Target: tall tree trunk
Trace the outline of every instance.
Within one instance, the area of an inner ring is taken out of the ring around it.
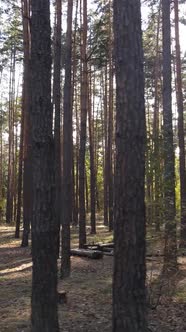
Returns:
[[[113,152],[112,154],[113,146],[113,73],[112,52],[113,45],[112,38],[112,28],[111,30],[112,25],[111,4],[111,0],[109,0],[109,108],[108,112],[109,110],[108,118],[109,116],[108,123],[108,161],[107,159],[108,167],[108,193],[109,213],[109,231],[113,231]]]
[[[22,191],[22,187],[23,163],[23,142],[24,124],[24,112],[23,105],[24,103],[22,101],[21,123],[21,129],[20,138],[19,157],[18,176],[18,190],[17,196],[18,194],[17,203],[17,208],[16,219],[16,223],[15,238],[19,238],[20,236],[20,231],[21,215]],[[23,89],[24,91],[24,83],[23,85]],[[22,94],[24,97],[24,92]]]
[[[73,151],[72,128],[72,87],[71,83],[72,52],[72,20],[73,2],[72,0],[68,0],[67,26],[66,49],[65,74],[64,97],[64,111],[63,134],[63,195],[64,199],[63,206],[62,236],[62,249],[61,272],[61,277],[68,277],[70,274],[70,226],[72,222],[72,169]]]
[[[61,170],[61,124],[60,126],[61,120],[61,23],[62,7],[61,0],[56,0],[56,21],[55,32],[54,55],[54,71],[53,94],[53,99],[55,111],[54,137],[55,147],[55,201],[56,219],[58,226],[58,245],[57,251],[59,256],[60,238],[60,233],[61,211],[61,201],[62,197],[61,192],[62,179]]]
[[[171,37],[170,14],[170,0],[162,0],[162,8],[163,40],[163,122],[164,144],[163,152],[164,154],[164,187],[165,229],[165,257],[164,264],[165,270],[170,267],[171,268],[175,268],[177,265],[177,257],[176,250],[177,246],[176,241],[175,202],[175,165],[173,143],[172,113],[172,99],[171,76]]]
[[[154,94],[155,92],[154,109],[153,129],[154,151],[154,188],[155,192],[154,194],[155,198],[154,211],[154,215],[156,231],[159,231],[160,229],[161,207],[160,204],[161,187],[160,189],[160,149],[159,142],[160,144],[159,133],[159,98],[160,100],[159,93],[159,83],[160,67],[159,46],[160,24],[161,8],[161,4],[160,4],[158,12],[157,30],[156,39],[156,48],[155,69],[155,89]]]
[[[57,306],[57,251],[58,225],[55,216],[55,197],[54,186],[55,182],[54,147],[54,140],[52,134],[52,124],[51,85],[51,40],[50,17],[50,2],[46,0],[31,0],[32,13],[31,22],[32,29],[31,38],[31,120],[32,126],[31,130],[32,136],[32,191],[33,195],[32,216],[32,255],[33,263],[32,286],[32,297],[31,304],[32,314],[31,321],[32,323],[31,332],[59,332]]]
[[[96,185],[95,170],[95,166],[94,147],[94,125],[92,117],[92,107],[91,98],[92,92],[91,83],[92,85],[91,79],[91,75],[90,73],[89,92],[89,99],[88,112],[89,132],[89,140],[90,160],[90,194],[91,222],[91,234],[96,234],[96,206],[95,208],[96,200],[96,195],[95,197],[96,191]],[[91,73],[91,68],[90,71]]]
[[[86,141],[86,126],[87,118],[88,98],[88,94],[87,85],[88,81],[87,72],[87,0],[83,0],[83,28],[82,45],[81,49],[82,69],[81,93],[81,117],[80,140],[79,163],[79,246],[81,249],[86,242],[86,218],[85,197],[85,171],[86,173],[85,167],[85,163]]]
[[[13,200],[14,178],[13,180],[14,174],[14,113],[15,91],[15,57],[16,55],[15,46],[14,44],[11,53],[10,73],[9,84],[9,119],[8,117],[9,125],[9,147],[8,168],[8,174],[7,195],[6,216],[6,223],[9,224],[13,221]]]
[[[1,109],[0,114],[0,222],[2,222],[3,218],[3,208],[2,204],[3,196],[3,113]]]
[[[141,2],[137,0],[114,0],[114,25],[116,69],[116,163],[115,186],[115,216],[114,236],[115,240],[114,261],[113,304],[113,332],[147,332],[146,315],[146,299],[145,278],[146,274],[145,261],[145,214],[144,191],[145,167],[145,121],[144,88],[143,61],[140,3]]]
[[[108,218],[108,161],[107,163],[108,157],[107,159],[108,151],[108,81],[107,65],[106,63],[105,72],[105,78],[104,105],[104,142],[105,140],[104,149],[104,225],[107,226],[108,226],[109,223]]]
[[[174,0],[175,23],[175,31],[176,53],[176,73],[177,93],[177,97],[178,119],[178,130],[179,152],[179,160],[180,182],[180,187],[181,209],[181,226],[180,243],[180,247],[186,247],[186,182],[185,159],[185,153],[184,130],[184,118],[183,113],[184,115],[183,97],[182,80],[181,57],[180,51],[179,30],[179,17],[178,0]]]
[[[24,69],[23,86],[24,84],[23,91],[24,95],[23,97],[24,119],[24,140],[23,147],[24,145],[23,157],[24,161],[23,184],[23,231],[22,242],[21,246],[24,247],[28,246],[28,240],[30,231],[31,217],[31,198],[32,194],[31,183],[31,132],[30,109],[30,45],[31,40],[30,31],[30,0],[22,0],[22,6],[23,28],[24,52]]]

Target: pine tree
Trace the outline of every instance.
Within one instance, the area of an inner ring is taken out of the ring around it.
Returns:
[[[32,315],[31,319],[32,323],[31,332],[59,332],[57,306],[57,252],[58,226],[55,218],[54,189],[55,178],[54,167],[54,140],[52,134],[52,121],[51,88],[51,38],[49,1],[43,0],[31,0],[32,11],[31,24],[32,28],[31,37],[31,120],[32,126],[31,130],[32,134],[32,191],[33,195],[32,202],[32,255],[33,263],[32,286],[32,298],[31,303]]]
[[[145,279],[146,275],[145,260],[145,214],[144,191],[145,169],[145,120],[144,87],[143,59],[140,5],[140,1],[136,0],[114,0],[114,25],[115,47],[116,81],[116,163],[115,186],[115,222],[114,239],[115,243],[114,258],[113,304],[113,332],[147,332],[146,319],[146,300]]]

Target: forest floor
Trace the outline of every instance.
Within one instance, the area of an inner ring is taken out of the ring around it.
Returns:
[[[60,332],[111,332],[112,310],[112,279],[113,257],[106,256],[99,260],[93,260],[85,258],[72,257],[72,270],[71,277],[63,281],[59,280],[58,289],[67,291],[67,304],[59,304],[59,312]],[[20,240],[14,240],[14,228],[1,225],[0,228],[0,332],[30,332],[30,306],[31,284],[31,253],[30,248],[20,248]],[[186,257],[180,254],[179,261],[179,271],[171,277],[165,279],[161,277],[163,242],[160,235],[155,236],[147,235],[147,247],[150,254],[147,258],[147,281],[149,285],[149,294],[150,302],[148,318],[149,324],[149,332],[171,332],[169,331],[179,332],[186,331]],[[107,242],[112,241],[112,234],[107,231],[104,227],[100,226],[96,237],[88,236],[88,242]],[[72,229],[72,243],[73,247],[77,247],[78,242],[77,229]]]

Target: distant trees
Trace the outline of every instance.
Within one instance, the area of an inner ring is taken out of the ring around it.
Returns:
[[[140,2],[136,0],[114,0],[114,25],[116,78],[116,163],[115,186],[115,216],[114,239],[115,243],[114,256],[113,304],[113,332],[143,332],[147,331],[146,320],[146,298],[145,279],[146,275],[145,260],[145,205],[144,201],[145,197],[144,187],[145,177],[145,143],[146,139],[145,128],[144,82],[143,65],[143,57],[141,23]]]

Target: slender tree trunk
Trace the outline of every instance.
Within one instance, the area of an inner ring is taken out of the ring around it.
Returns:
[[[16,223],[15,238],[19,238],[20,236],[20,230],[21,216],[22,190],[22,184],[23,166],[23,141],[24,123],[24,110],[23,108],[24,102],[22,102],[22,106],[21,121],[21,129],[20,140],[19,157],[18,176],[18,191],[17,206]],[[23,92],[22,95],[23,97],[21,98],[24,98],[24,91]],[[24,90],[24,85],[23,83],[23,91]]]
[[[3,113],[1,109],[0,114],[0,222],[2,222],[3,218],[3,208],[2,204],[3,196]]]
[[[107,226],[108,226],[109,223],[108,218],[108,161],[107,163],[108,157],[107,159],[108,151],[108,105],[108,88],[107,84],[108,78],[107,68],[107,64],[106,63],[105,72],[105,83],[104,102],[104,135],[105,139],[104,154],[104,225]]]
[[[31,132],[30,109],[30,38],[31,40],[30,31],[30,0],[23,0],[22,3],[23,28],[24,52],[24,75],[23,79],[24,89],[23,87],[24,94],[23,98],[24,118],[24,140],[23,147],[24,145],[23,157],[24,161],[23,184],[23,231],[22,242],[21,246],[24,247],[28,246],[28,242],[30,230],[31,218],[31,199],[32,195],[31,182]]]
[[[81,95],[81,119],[80,140],[79,163],[79,247],[81,248],[86,242],[86,218],[85,197],[85,186],[86,182],[85,177],[85,163],[86,141],[86,126],[87,118],[88,98],[88,94],[87,85],[88,81],[87,74],[87,0],[83,0],[83,28],[82,45],[81,49],[82,69]]]
[[[62,179],[61,170],[61,125],[60,127],[61,119],[61,23],[62,7],[61,0],[56,0],[56,20],[55,33],[54,56],[54,71],[53,94],[53,99],[55,111],[54,137],[55,147],[55,189],[56,191],[55,196],[55,200],[56,218],[58,226],[58,239],[57,252],[59,256],[60,238],[60,233],[61,211],[61,197],[62,199],[61,192]]]
[[[170,14],[170,0],[162,0],[162,8],[163,40],[163,122],[164,144],[164,191],[165,225],[165,254],[164,267],[166,271],[168,267],[169,268],[176,268],[177,264],[177,255],[176,251],[177,245],[176,240],[175,201],[175,167],[173,143],[172,113],[172,99],[171,76],[171,37]]]
[[[8,174],[7,195],[6,216],[6,223],[9,224],[13,221],[13,190],[14,178],[13,180],[14,172],[13,166],[14,164],[14,116],[15,88],[15,44],[11,52],[10,76],[9,83],[9,120],[8,118],[9,124],[9,147],[8,168]]]
[[[116,77],[116,162],[115,189],[115,216],[114,236],[115,240],[114,261],[113,300],[113,332],[147,332],[146,315],[146,299],[145,278],[146,274],[145,261],[145,214],[144,191],[145,169],[145,115],[144,92],[143,58],[140,5],[140,1],[134,0],[114,0],[114,22]]]
[[[68,277],[70,274],[70,226],[72,222],[72,206],[72,169],[73,151],[72,128],[72,88],[71,83],[72,55],[72,22],[73,2],[72,0],[68,0],[67,26],[66,49],[65,74],[64,97],[64,111],[63,134],[63,192],[64,198],[63,211],[62,234],[62,249],[61,272],[61,277]]]
[[[52,121],[51,88],[51,38],[49,1],[43,0],[31,0],[32,11],[31,26],[32,24],[31,45],[31,89],[32,93],[31,97],[32,149],[32,190],[33,194],[32,217],[32,255],[33,263],[32,286],[32,298],[31,302],[32,316],[32,323],[31,332],[59,332],[57,306],[57,254],[58,224],[55,215],[55,197],[54,186],[55,182],[54,147],[54,140],[52,134]]]
[[[159,83],[160,67],[159,50],[159,46],[160,24],[160,20],[161,8],[159,8],[158,15],[157,29],[156,42],[156,48],[155,69],[155,93],[154,110],[153,129],[154,151],[154,186],[155,194],[154,215],[156,231],[160,231],[161,206],[160,201],[160,194],[161,196],[160,189],[160,157],[159,136],[159,99]]]
[[[91,234],[96,234],[96,206],[95,208],[96,200],[96,195],[95,197],[96,191],[96,184],[95,171],[95,167],[94,140],[94,133],[93,128],[94,130],[94,125],[92,117],[92,108],[91,97],[92,93],[91,84],[92,84],[91,79],[91,73],[90,75],[89,94],[88,116],[89,126],[89,140],[90,160],[90,191],[91,219]]]
[[[111,0],[109,0],[109,108],[108,139],[108,161],[107,159],[108,165],[108,192],[109,212],[109,231],[113,231],[113,73],[112,52],[113,45],[112,38],[112,28],[111,30],[112,25],[111,4]]]
[[[186,247],[186,182],[185,159],[185,153],[184,130],[184,112],[183,97],[182,80],[181,57],[180,51],[179,30],[179,17],[178,0],[174,0],[175,23],[175,31],[176,53],[176,73],[177,93],[177,97],[178,119],[178,131],[179,153],[179,160],[180,182],[180,187],[181,209],[181,226],[180,243],[180,247]]]

